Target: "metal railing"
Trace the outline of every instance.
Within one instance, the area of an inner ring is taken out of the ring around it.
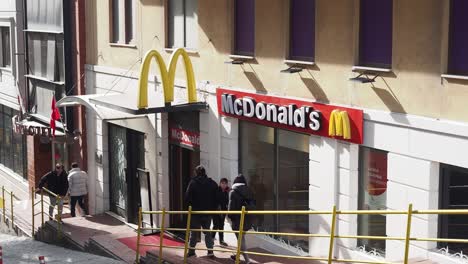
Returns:
[[[405,241],[402,263],[408,264],[410,245],[410,241],[440,242],[451,243],[468,243],[468,239],[432,238],[419,238],[411,236],[412,217],[415,215],[468,215],[468,210],[414,210],[411,203],[406,210],[349,210],[347,211],[337,210],[335,205],[331,211],[253,211],[248,211],[243,207],[241,211],[192,211],[191,207],[186,211],[167,211],[164,209],[161,211],[143,211],[139,209],[136,252],[136,263],[139,263],[140,253],[140,246],[146,246],[159,248],[159,264],[163,261],[163,248],[184,250],[184,263],[187,263],[187,253],[189,249],[196,250],[207,250],[207,248],[195,248],[189,247],[189,237],[190,231],[201,232],[213,232],[238,233],[237,250],[221,249],[213,249],[213,251],[222,252],[229,252],[236,255],[236,264],[240,263],[240,255],[245,254],[290,259],[294,259],[324,261],[328,263],[338,262],[343,263],[362,263],[387,264],[400,263],[398,262],[372,261],[364,260],[342,259],[334,257],[334,239],[361,239]],[[329,238],[329,248],[327,257],[294,256],[245,251],[241,250],[242,237],[245,235],[258,235],[289,236],[307,238]],[[331,215],[331,225],[329,234],[307,234],[276,232],[242,231],[243,230],[246,215]],[[336,221],[338,215],[406,215],[406,231],[405,236],[400,237],[378,236],[350,235],[342,235],[336,234]],[[239,230],[213,230],[191,229],[191,220],[193,215],[213,215],[216,214],[240,214],[240,225]],[[165,246],[163,242],[165,231],[174,231],[185,232],[185,241],[184,246]],[[165,227],[165,221],[166,215],[176,214],[187,215],[187,224],[185,229],[181,228],[171,228]],[[141,233],[145,230],[160,230],[160,236],[159,245],[154,244],[140,243]],[[161,227],[157,228],[150,227],[146,228],[142,226],[142,215],[149,214],[161,215]]]
[[[8,207],[6,201],[9,200],[10,214],[10,218],[9,220],[13,229],[14,225],[14,219],[15,221],[14,212],[14,199],[18,200],[18,198],[14,195],[15,194],[11,191],[6,190],[4,186],[2,186],[2,194],[0,204],[0,208],[2,208],[2,217],[3,223],[7,224],[7,215],[6,208]],[[5,193],[6,194],[8,195],[6,197]]]
[[[33,186],[31,189],[32,193],[31,197],[32,197],[31,201],[32,209],[32,237],[34,237],[35,231],[35,218],[37,215],[41,215],[41,227],[43,227],[45,222],[44,219],[44,215],[48,216],[52,220],[57,222],[57,230],[58,228],[57,237],[58,241],[62,235],[62,224],[61,220],[62,216],[62,212],[60,204],[64,198],[54,193],[46,188],[36,190]],[[57,207],[57,216],[55,219],[52,212],[52,216],[48,212],[44,212],[44,203],[48,207],[53,206],[55,211],[55,207]],[[56,199],[55,205],[53,205],[49,202],[44,199],[45,194],[50,197],[51,196]],[[40,197],[38,201],[35,201],[36,191],[40,191]],[[35,207],[40,205],[40,210],[36,213]]]

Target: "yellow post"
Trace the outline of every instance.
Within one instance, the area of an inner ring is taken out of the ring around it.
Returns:
[[[188,211],[187,220],[187,224],[185,237],[184,254],[184,264],[188,263],[187,262],[187,258],[189,242],[190,231],[191,223],[191,216],[192,206],[189,206]]]
[[[328,263],[331,264],[333,259],[334,240],[335,235],[336,223],[336,205],[334,205],[333,208],[332,220],[330,234],[329,254],[328,257]]]
[[[136,258],[135,263],[138,264],[139,262],[139,258],[140,240],[141,233],[142,219],[142,209],[143,208],[139,207],[138,220],[137,236],[136,253]]]
[[[238,243],[237,248],[236,259],[235,263],[238,264],[240,263],[240,257],[242,242],[243,232],[245,217],[245,206],[243,206],[242,209],[240,221],[239,231],[238,238]]]
[[[41,200],[41,226],[44,226],[44,204],[43,200],[44,202],[43,190],[41,190],[40,198]]]
[[[409,245],[409,243],[411,234],[411,230],[412,212],[413,212],[412,208],[412,204],[409,204],[408,208],[407,219],[407,227],[405,241],[405,249],[404,260],[404,264],[408,264],[409,250],[410,243]]]
[[[162,264],[163,258],[162,260],[163,248],[164,231],[165,223],[165,219],[166,211],[164,207],[162,211],[162,216],[160,232],[160,241],[159,254],[158,263],[161,264]]]
[[[11,208],[11,227],[14,228],[14,209],[13,200],[14,196],[13,192],[10,192],[10,200],[11,206],[10,204]]]
[[[2,188],[2,194],[3,206],[4,204],[3,209],[3,222],[6,223],[6,210],[5,206],[6,208],[5,203],[6,205],[5,200],[5,189],[3,185]]]
[[[58,240],[62,239],[61,238],[61,205],[60,207],[61,199],[62,199],[59,195],[56,197],[57,213],[58,211],[57,222],[58,231],[57,236]]]
[[[34,217],[34,209],[35,199],[34,201],[35,196],[34,187],[31,187],[31,192],[32,190],[31,196],[32,194],[31,198],[32,204],[31,202],[32,208],[32,238],[34,239],[35,226],[34,219],[35,215]]]

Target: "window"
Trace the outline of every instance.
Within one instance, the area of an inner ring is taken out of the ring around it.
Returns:
[[[359,54],[359,62],[360,66],[387,68],[391,68],[392,60],[392,32],[393,0],[381,0],[377,1],[373,0],[361,0],[360,5],[360,31]]]
[[[27,171],[26,160],[27,162],[26,136],[19,134],[14,133],[12,125],[12,117],[19,114],[17,111],[2,105],[0,105],[0,163],[9,168],[19,175],[20,175],[27,180]]]
[[[10,37],[10,28],[8,27],[0,27],[0,67],[10,68],[11,66],[11,56]]]
[[[290,0],[290,35],[289,58],[290,60],[308,61],[313,62],[315,53],[315,0]]]
[[[120,44],[130,44],[134,39],[134,12],[135,8],[134,4],[134,0],[110,0],[110,20],[111,24],[110,35],[110,42]]]
[[[65,78],[64,69],[64,42],[62,34],[56,34],[42,33],[28,32],[28,54],[29,74],[38,77],[46,79],[52,82],[63,82]]]
[[[442,164],[441,164],[439,193],[440,195],[440,209],[468,209],[468,169]],[[468,239],[468,227],[466,223],[468,222],[468,215],[439,215],[439,233],[438,237],[456,239]],[[439,243],[437,247],[442,248],[447,247],[453,253],[466,252],[468,249],[468,245],[461,243]]]
[[[237,55],[254,56],[255,46],[255,0],[235,0],[234,13],[234,53]]]
[[[451,0],[450,5],[450,22],[449,49],[448,68],[448,72],[452,74],[463,75],[468,75],[468,49],[466,48],[468,45],[468,27],[466,27],[468,20],[468,1],[464,0]]]
[[[197,12],[198,0],[169,0],[168,3],[168,47],[171,48],[185,47],[191,49],[196,49],[198,41],[198,21]]]
[[[360,158],[359,187],[358,200],[359,198],[359,210],[382,210],[386,209],[387,187],[387,152],[363,147],[360,150]],[[358,235],[371,236],[386,236],[386,215],[358,215]],[[378,240],[358,239],[358,246],[364,246],[369,251],[374,249],[382,254],[385,254],[385,240]]]
[[[239,155],[240,163],[240,170],[246,178],[248,183],[255,195],[258,210],[309,210],[309,136],[285,130],[263,126],[241,120],[240,127],[240,136],[241,142]],[[286,232],[309,233],[309,217],[298,215],[283,216],[271,215],[260,215],[256,217],[258,229],[275,232]],[[288,240],[291,244],[307,250],[308,246],[308,239],[304,238],[284,237],[282,239]]]

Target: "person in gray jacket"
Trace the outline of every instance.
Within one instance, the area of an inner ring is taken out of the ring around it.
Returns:
[[[87,193],[87,173],[79,168],[78,163],[74,162],[71,166],[72,168],[69,172],[68,176],[69,188],[69,192],[71,199],[70,203],[71,209],[71,216],[74,217],[76,216],[75,210],[76,204],[77,202],[86,216],[87,214],[86,208],[84,202],[84,198]]]

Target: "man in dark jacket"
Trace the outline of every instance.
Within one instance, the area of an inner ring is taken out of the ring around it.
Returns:
[[[230,189],[228,185],[228,181],[226,178],[222,178],[220,181],[218,189],[218,195],[219,209],[222,211],[227,211],[229,199],[229,193]],[[214,229],[217,230],[222,230],[224,229],[224,225],[226,214],[218,214],[213,216],[213,221]],[[221,231],[219,231],[219,241],[221,246],[228,246],[228,245],[224,240],[224,233]],[[213,232],[213,239],[215,238],[216,232]]]
[[[232,189],[229,194],[229,200],[228,211],[241,211],[243,206],[247,204],[255,201],[253,194],[249,187],[247,185],[245,177],[241,174],[235,178],[232,187]],[[228,216],[232,223],[232,230],[237,232],[240,228],[240,214],[229,214]],[[249,230],[252,226],[252,222],[251,217],[247,215],[244,220],[243,232]],[[242,235],[241,251],[246,251],[245,236],[246,235]],[[248,255],[244,253],[243,255],[244,257],[245,263],[250,263],[250,259]],[[235,260],[237,255],[231,255],[231,259]],[[239,234],[235,233],[236,237],[239,238]]]
[[[61,214],[63,210],[63,197],[66,196],[69,187],[68,182],[68,178],[67,174],[64,170],[63,164],[57,163],[55,169],[51,171],[42,177],[39,183],[39,189],[46,187],[50,191],[60,196],[61,198],[58,204],[58,214]],[[49,193],[50,202],[49,211],[49,219],[52,220],[55,205],[57,204],[57,198]]]
[[[191,206],[193,211],[213,211],[217,209],[217,193],[218,187],[215,181],[207,177],[204,166],[198,165],[195,170],[195,175],[191,180],[187,188],[186,195],[186,200],[188,205]],[[194,214],[191,218],[191,229],[198,229],[203,228],[203,230],[210,230],[212,215]],[[213,250],[214,243],[212,233],[204,231],[205,237],[205,243],[208,250],[208,257],[214,257]],[[190,247],[193,248],[197,245],[197,239],[196,232],[190,231]],[[189,249],[187,257],[196,256],[194,249]]]

